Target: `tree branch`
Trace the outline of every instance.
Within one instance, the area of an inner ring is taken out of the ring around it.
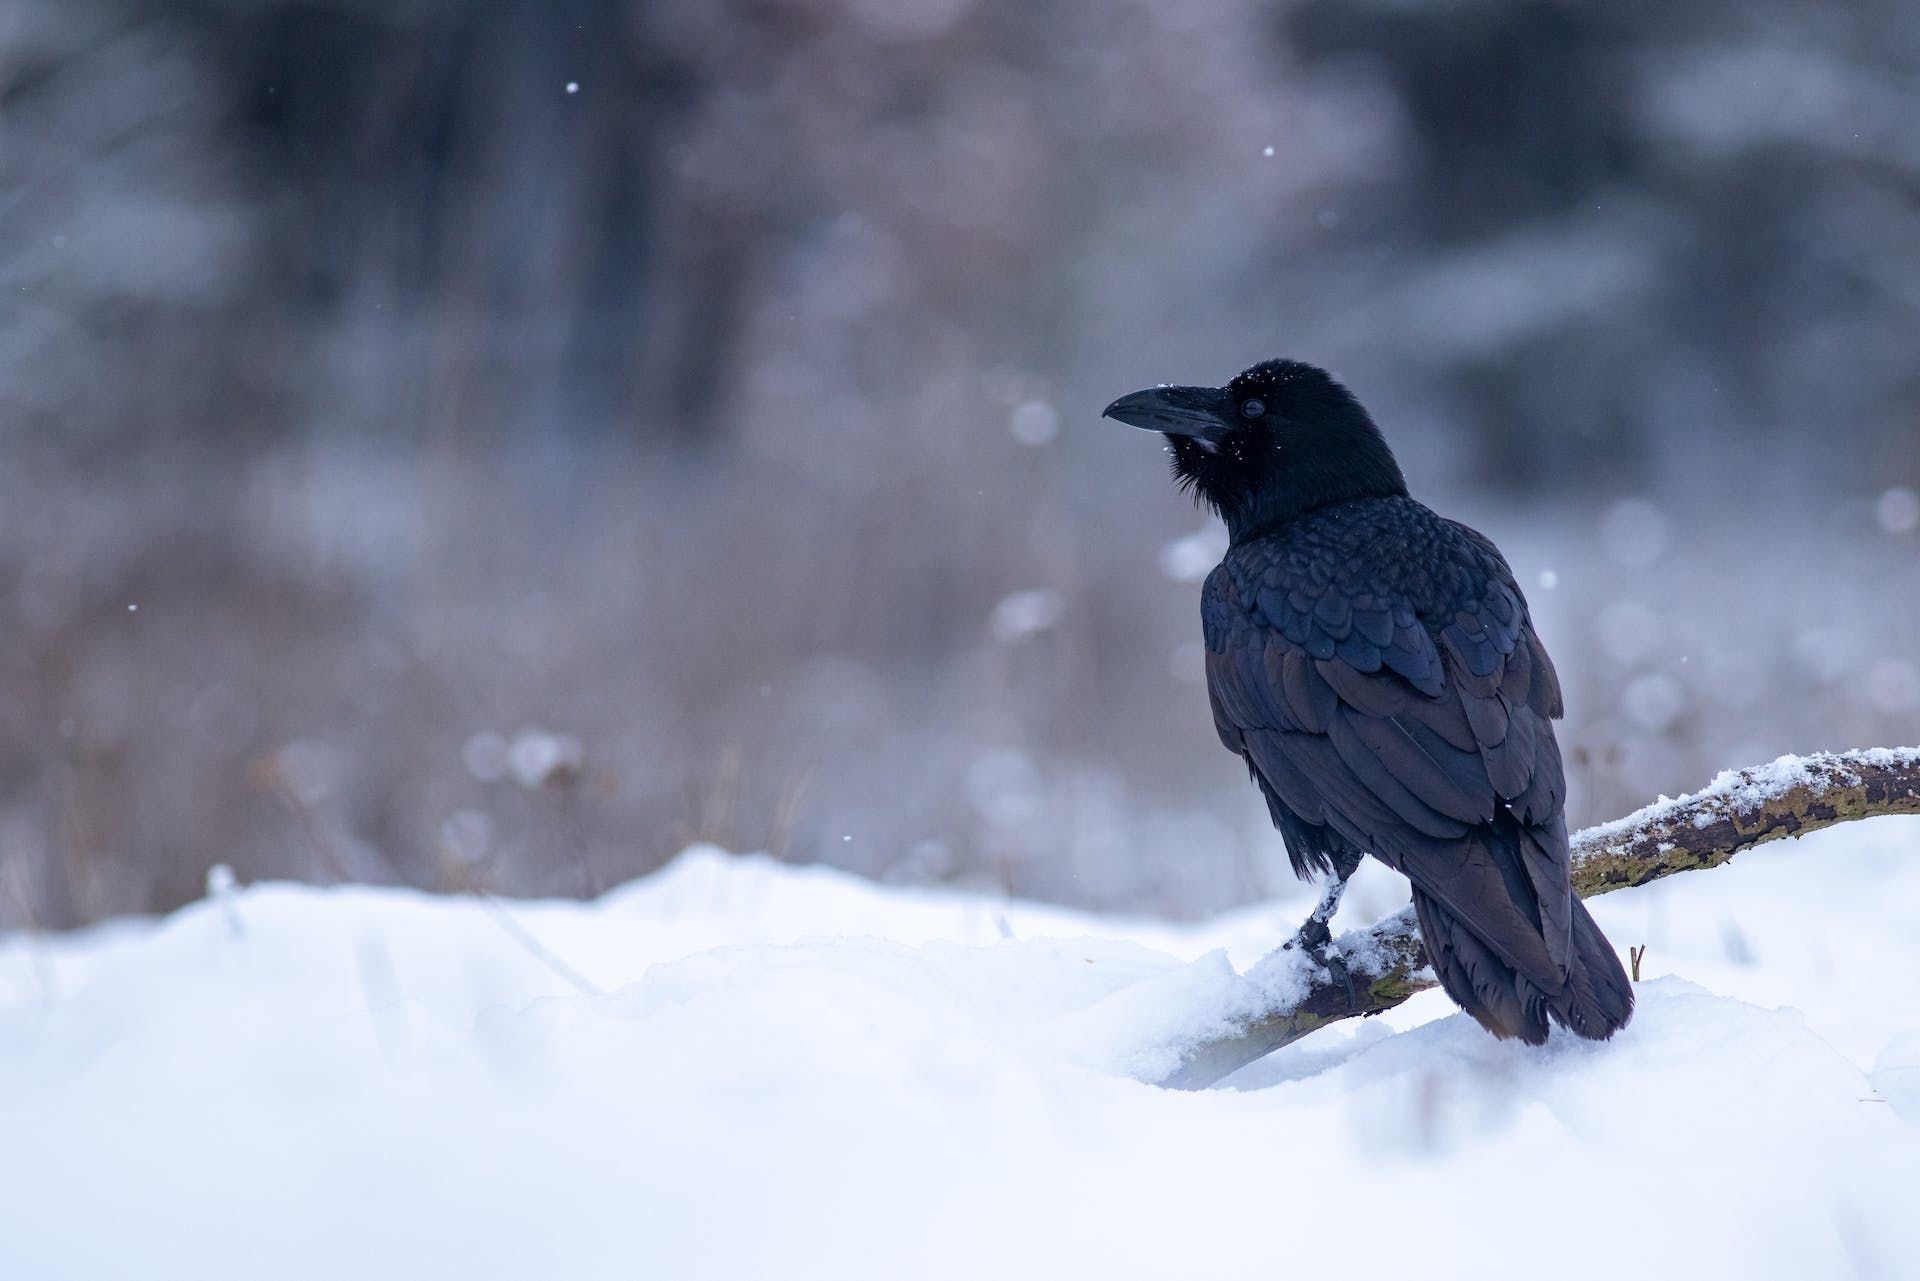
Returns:
[[[1755,845],[1861,818],[1892,814],[1920,814],[1920,747],[1781,758],[1768,765],[1723,773],[1699,793],[1656,802],[1629,816],[1579,832],[1570,840],[1574,892],[1584,898],[1687,871],[1717,866]],[[1182,1049],[1178,1066],[1157,1081],[1173,1088],[1199,1089],[1328,1023],[1381,1012],[1434,985],[1411,907],[1365,928],[1342,935],[1333,942],[1348,970],[1344,983],[1308,956],[1300,934],[1251,968],[1244,978],[1257,992],[1250,1014]]]

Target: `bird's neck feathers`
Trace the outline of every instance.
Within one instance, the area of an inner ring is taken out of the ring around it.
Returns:
[[[1365,498],[1408,495],[1405,479],[1384,437],[1363,410],[1354,405],[1354,415],[1336,424],[1321,423],[1304,430],[1282,426],[1278,431],[1238,433],[1213,455],[1185,442],[1176,442],[1173,465],[1177,478],[1223,518],[1233,544],[1261,536],[1321,508]]]

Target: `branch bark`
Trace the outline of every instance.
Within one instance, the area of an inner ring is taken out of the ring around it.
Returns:
[[[1656,802],[1627,817],[1579,832],[1570,840],[1574,892],[1584,898],[1694,870],[1718,866],[1752,846],[1861,818],[1892,814],[1920,814],[1920,747],[1781,758],[1770,764],[1721,774],[1699,793]],[[1349,972],[1343,982],[1308,957],[1300,934],[1250,969],[1245,978],[1270,999],[1254,1002],[1255,1012],[1184,1049],[1178,1065],[1157,1082],[1173,1088],[1199,1089],[1333,1021],[1383,1012],[1434,985],[1410,907],[1365,929],[1342,935],[1333,942]]]

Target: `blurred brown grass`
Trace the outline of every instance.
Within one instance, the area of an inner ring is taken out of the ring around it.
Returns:
[[[584,0],[559,21],[545,4],[22,0],[0,25],[0,758],[0,924],[57,927],[193,899],[216,862],[241,874],[590,895],[700,839],[910,881],[968,880],[1089,905],[1194,914],[1286,888],[1284,860],[1254,795],[1213,740],[1197,666],[1197,588],[1162,550],[1202,524],[1169,490],[1152,443],[1096,419],[1111,396],[1155,380],[1214,380],[1282,351],[1332,365],[1381,418],[1421,496],[1495,535],[1528,588],[1568,690],[1572,818],[1589,822],[1778,752],[1920,739],[1920,466],[1912,203],[1920,175],[1905,116],[1917,18],[1908,5],[1710,4],[1688,18],[1501,0],[1464,14],[1402,6],[1229,3],[1199,11],[1137,3],[724,6]]]

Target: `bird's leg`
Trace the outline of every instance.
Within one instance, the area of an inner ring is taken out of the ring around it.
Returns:
[[[1347,883],[1359,864],[1359,856],[1336,855],[1333,860],[1329,879],[1315,908],[1297,932],[1295,940],[1285,946],[1292,947],[1297,942],[1307,954],[1345,987],[1351,1006],[1356,1000],[1351,975],[1341,957],[1331,947],[1330,922],[1336,913]]]

